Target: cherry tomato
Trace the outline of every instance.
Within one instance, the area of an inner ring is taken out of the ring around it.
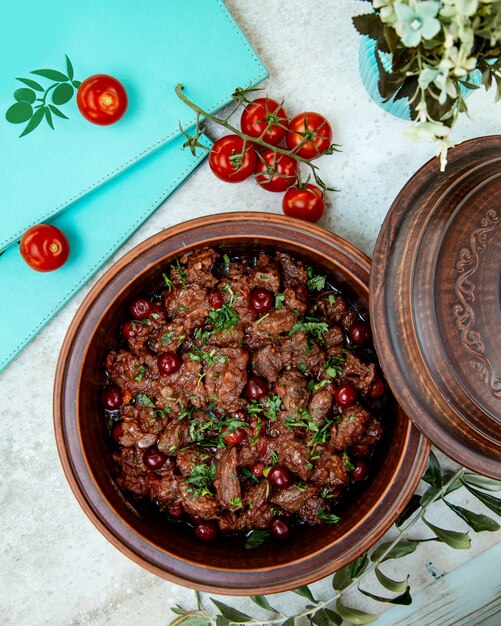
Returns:
[[[284,489],[290,486],[292,482],[292,476],[290,472],[286,467],[279,466],[275,466],[268,472],[267,478],[270,484],[274,487],[278,489]]]
[[[256,180],[262,188],[272,192],[280,192],[284,191],[296,181],[297,175],[297,161],[293,158],[287,155],[281,154],[277,154],[275,160],[275,155],[271,149],[265,149],[260,153],[256,169]]]
[[[273,307],[274,303],[274,295],[268,290],[264,288],[255,288],[251,293],[249,299],[249,307],[258,313],[264,313],[268,311]]]
[[[334,394],[334,398],[337,404],[343,407],[351,407],[356,403],[358,395],[357,389],[350,383],[346,383],[341,385],[335,390]]]
[[[270,98],[258,98],[247,105],[242,114],[240,123],[243,133],[262,140],[272,145],[278,145],[285,135],[287,131],[289,121],[285,111],[277,101]]]
[[[158,368],[161,374],[166,375],[172,374],[178,371],[182,365],[181,360],[175,352],[171,351],[168,351],[163,353],[158,356],[157,361]]]
[[[226,429],[227,431],[226,427],[223,427],[222,434],[224,440],[227,445],[237,445],[241,443],[244,439],[246,435],[246,431],[242,428],[237,428],[225,435]]]
[[[25,262],[33,269],[40,272],[47,272],[55,270],[61,267],[67,261],[70,251],[70,247],[67,239],[63,232],[54,226],[46,224],[39,224],[31,227],[24,233],[20,241],[20,252]]]
[[[116,123],[124,114],[128,105],[128,100],[127,93],[122,83],[115,78],[111,76],[103,74],[96,74],[85,79],[78,88],[76,99],[79,110],[85,119],[97,125],[110,125]]]
[[[235,183],[241,182],[247,178],[253,173],[256,166],[257,158],[256,152],[254,146],[250,144],[245,145],[244,139],[234,134],[224,136],[215,142],[211,149],[209,156],[209,164],[212,171],[217,177],[226,182]]]
[[[119,409],[122,404],[122,394],[120,389],[116,386],[112,385],[104,388],[101,394],[101,402],[104,408],[108,410],[115,410]]]
[[[324,116],[314,112],[305,112],[296,116],[290,121],[289,128],[286,137],[287,146],[298,155],[307,159],[311,159],[319,155],[329,148],[332,142],[332,130],[330,125]]]
[[[288,189],[285,194],[282,201],[282,206],[284,214],[288,216],[297,218],[311,222],[316,222],[322,217],[325,207],[325,201],[323,193],[319,188],[312,184],[307,184],[302,189],[295,186]]]

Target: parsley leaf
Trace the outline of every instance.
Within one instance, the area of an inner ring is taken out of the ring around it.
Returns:
[[[162,278],[163,276],[164,281],[169,292],[169,294],[174,286],[174,285],[172,281],[168,276],[166,273],[162,273]]]
[[[322,507],[319,511],[317,515],[317,518],[327,523],[332,524],[336,524],[340,521],[340,517],[334,514],[330,513],[328,513],[326,507]]]
[[[308,265],[307,270],[308,279],[307,283],[307,287],[309,291],[321,291],[325,287],[326,277],[319,275],[315,275],[312,267]]]
[[[239,509],[243,508],[243,505],[242,500],[240,497],[236,496],[231,499],[229,505],[230,503],[231,508],[235,509]]]
[[[212,484],[215,478],[216,466],[214,462],[209,465],[204,463],[198,464],[194,466],[192,471],[186,482],[196,487],[195,496],[209,495],[213,495],[209,488]]]
[[[284,303],[285,295],[284,293],[280,294],[276,294],[275,297],[275,308],[278,309],[282,308],[284,307]]]
[[[147,368],[143,365],[141,365],[138,369],[137,373],[134,378],[137,381],[141,381],[146,373],[147,373]]]
[[[264,413],[265,416],[271,420],[275,420],[282,405],[282,398],[277,394],[271,394],[267,400],[267,407]]]
[[[182,286],[184,290],[187,290],[186,281],[186,273],[179,260],[178,258],[175,263],[171,265],[171,269],[177,270],[179,274],[179,278]]]
[[[135,397],[136,401],[136,404],[150,408],[156,408],[156,406],[154,403],[146,394],[142,393],[138,393]]]
[[[245,544],[245,549],[253,549],[259,546],[270,536],[270,532],[265,529],[260,530],[254,530],[247,536],[247,540]]]
[[[319,322],[316,318],[307,316],[297,321],[290,331],[288,335],[292,337],[295,333],[299,331],[303,331],[311,335],[317,339],[323,342],[323,335],[329,328],[328,324],[324,322]]]

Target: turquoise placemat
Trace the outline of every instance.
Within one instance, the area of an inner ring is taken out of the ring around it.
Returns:
[[[62,0],[26,0],[3,3],[0,22],[0,155],[0,250],[18,239],[29,226],[49,219],[61,210],[154,152],[179,134],[179,121],[186,127],[194,123],[194,113],[178,99],[174,92],[176,83],[184,84],[188,96],[210,110],[215,110],[227,103],[236,86],[254,85],[267,77],[267,71],[221,0],[88,0],[81,2]],[[128,92],[129,107],[124,117],[115,125],[103,127],[90,124],[80,114],[76,105],[74,82],[97,73],[112,74],[123,83]],[[14,124],[6,120],[6,113],[17,99],[22,99],[25,111],[40,105],[49,112],[54,131],[45,116],[33,131],[20,139],[29,122]],[[70,101],[59,104],[65,92]],[[54,108],[68,118],[64,119],[54,112]],[[71,68],[66,64],[66,53],[71,61]],[[67,86],[58,91],[59,84]]]
[[[206,156],[201,150],[198,157],[193,157],[190,151],[181,149],[184,139],[180,137],[142,161],[119,177],[84,198],[51,220],[52,224],[62,229],[68,237],[71,248],[70,258],[62,268],[54,272],[42,273],[31,270],[22,259],[17,244],[11,245],[0,257],[0,301],[2,305],[2,320],[0,324],[0,371],[4,368],[14,357],[44,326],[71,297],[132,234],[151,214],[167,196],[171,193],[192,173]],[[12,311],[21,311],[13,321]],[[201,139],[206,145],[211,146],[209,139]]]

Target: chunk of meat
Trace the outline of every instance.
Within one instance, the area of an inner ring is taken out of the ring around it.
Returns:
[[[282,353],[285,361],[293,367],[297,367],[302,371],[317,375],[325,361],[326,355],[324,350],[314,341],[309,339],[307,335],[304,331],[298,331],[291,337],[287,337],[284,341],[282,347]]]
[[[344,466],[343,460],[341,456],[326,446],[319,446],[317,450],[321,457],[316,461],[314,469],[311,475],[311,480],[320,485],[334,487],[339,487],[349,483],[349,478]]]
[[[345,336],[343,331],[340,327],[336,325],[332,325],[323,335],[324,340],[328,356],[341,356],[343,348],[345,344]]]
[[[177,372],[160,376],[150,388],[150,397],[155,399],[157,406],[166,407],[167,413],[172,416],[179,416],[189,403],[196,407],[203,406],[205,396],[202,378],[202,362],[193,360],[190,356],[190,351],[181,355],[182,363],[181,367]]]
[[[168,454],[172,454],[180,448],[186,445],[186,441],[188,440],[189,426],[185,421],[180,421],[176,419],[172,419],[164,429],[158,441],[158,449]]]
[[[276,294],[280,291],[281,280],[279,270],[277,264],[273,261],[271,261],[269,256],[265,254],[260,254],[254,269],[251,273],[250,284],[251,288],[264,288]]]
[[[369,455],[373,447],[382,436],[383,432],[383,428],[378,418],[374,416],[372,416],[363,435],[356,444],[351,447],[351,450],[356,457],[364,457]]]
[[[302,263],[293,261],[289,255],[282,252],[278,252],[275,257],[279,264],[282,270],[284,284],[293,286],[302,285],[306,285],[308,280],[307,272]]]
[[[274,491],[269,498],[270,502],[292,513],[296,513],[305,503],[311,497],[318,492],[319,487],[312,485],[308,485],[307,487],[301,488],[296,485],[293,485],[285,489]]]
[[[196,465],[206,464],[210,457],[207,451],[204,451],[191,447],[179,451],[176,458],[176,465],[180,474],[185,477],[189,477],[192,473]]]
[[[306,288],[303,284],[291,285],[290,284],[285,286],[284,293],[284,306],[294,311],[297,315],[302,315],[306,312],[307,308],[308,293]]]
[[[374,363],[362,361],[360,357],[352,352],[347,352],[344,365],[341,376],[343,380],[348,381],[355,385],[363,393],[368,393],[371,386],[377,377],[376,368]]]
[[[234,501],[241,498],[241,491],[237,467],[238,452],[236,447],[231,446],[224,451],[216,463],[216,474],[214,484],[216,488],[216,495],[219,502],[224,508],[231,509],[240,508]]]
[[[267,500],[269,492],[269,485],[266,480],[262,480],[257,484],[252,486],[247,489],[242,498],[244,509],[239,517],[237,530],[248,530],[254,528],[267,528],[269,525],[273,516],[273,513]]]
[[[195,329],[203,326],[205,322],[210,309],[207,289],[194,283],[187,291],[181,287],[174,287],[170,292],[166,290],[164,293],[164,304],[170,317],[178,319],[183,325],[186,331],[190,333]]]
[[[219,406],[228,411],[234,411],[239,409],[243,405],[240,396],[247,381],[247,365],[249,357],[249,353],[241,348],[233,347],[225,347],[218,350],[216,354],[212,357],[213,363],[207,367],[204,382],[207,396],[212,401],[216,402]]]
[[[297,438],[292,431],[285,431],[281,436],[271,440],[268,453],[273,450],[277,453],[279,460],[279,464],[283,465],[296,474],[303,480],[309,480],[312,472],[312,465],[310,457],[310,450],[305,444],[304,440]]]
[[[149,494],[151,499],[167,503],[175,502],[179,497],[179,491],[178,478],[171,473],[156,480],[150,480],[150,487]]]
[[[299,519],[308,524],[312,525],[316,525],[324,523],[318,516],[325,507],[325,502],[318,496],[314,495],[306,501],[300,509],[298,513]]]
[[[120,350],[117,352],[112,352],[107,356],[106,363],[106,368],[108,371],[111,379],[121,390],[124,404],[128,404],[134,396],[141,392],[149,395],[155,384],[154,378],[158,376],[158,370],[155,357],[153,355],[145,354],[138,356],[126,350]]]
[[[262,348],[253,353],[252,358],[252,368],[255,374],[264,378],[269,382],[275,382],[284,365],[284,357],[280,349],[275,344],[267,344]]]
[[[345,329],[346,329],[359,318],[355,311],[351,309],[344,298],[337,294],[334,299],[328,295],[324,295],[316,301],[313,308],[313,312],[325,316],[329,323],[339,324]]]
[[[279,336],[289,332],[297,321],[297,315],[292,311],[283,307],[282,309],[272,309],[269,313],[253,322],[246,330],[245,337],[245,341],[251,349],[256,349],[274,341],[278,340]]]
[[[359,405],[344,409],[339,418],[339,423],[334,423],[331,430],[330,444],[335,450],[342,451],[359,443],[365,433],[372,416],[366,409]]]
[[[212,519],[216,516],[218,509],[218,503],[215,497],[207,495],[199,496],[195,495],[195,488],[184,481],[180,481],[180,494],[183,506],[185,510],[189,515],[198,516],[206,520]]]
[[[311,417],[315,423],[320,424],[325,419],[332,409],[333,401],[332,386],[331,384],[313,392],[308,407]]]
[[[114,453],[113,458],[120,465],[121,473],[117,479],[118,484],[123,488],[140,496],[146,495],[149,490],[147,471],[142,460],[142,453],[133,448],[125,448],[121,448],[120,453]]]
[[[278,379],[274,390],[281,398],[287,412],[291,415],[298,414],[301,408],[305,408],[308,403],[309,395],[307,387],[308,385],[308,380],[299,370],[292,369],[282,373]]]

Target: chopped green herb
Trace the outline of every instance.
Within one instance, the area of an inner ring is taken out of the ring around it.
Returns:
[[[315,275],[312,267],[308,265],[307,270],[308,278],[307,285],[308,291],[321,291],[325,287],[326,277],[319,275]]]
[[[259,480],[248,468],[244,467],[241,468],[241,473],[248,478],[249,478],[255,482],[255,483],[259,482]]]
[[[337,299],[335,295],[331,294],[330,294],[327,296],[327,300],[330,305],[336,304],[335,303]]]
[[[285,295],[284,293],[280,294],[276,294],[275,297],[275,308],[278,309],[282,308],[284,307],[284,303]]]
[[[356,468],[353,464],[347,451],[345,450],[342,454],[342,458],[344,466],[344,468],[347,472],[351,472]]]
[[[152,312],[151,317],[156,320],[160,319],[161,315],[157,313],[153,313]]]
[[[277,451],[272,450],[270,453],[270,460],[273,465],[277,465],[279,462],[279,458],[277,453],[275,452]]]
[[[220,363],[224,363],[228,361],[229,359],[230,358],[226,355],[220,354],[221,353],[217,353],[214,355],[214,359],[218,361]]]
[[[185,306],[182,306],[182,305],[178,307],[178,311],[181,312],[185,312],[189,309]]]
[[[329,377],[334,378],[342,374],[343,369],[343,365],[345,361],[345,357],[341,355],[336,355],[338,356],[333,356],[328,359],[324,364],[324,369],[326,373]]]
[[[241,500],[241,498],[236,496],[237,497],[233,497],[230,501],[230,504],[231,508],[235,509],[239,509],[243,508],[242,498]]]
[[[135,378],[136,381],[141,381],[146,373],[147,373],[147,368],[143,365],[141,365],[138,370],[137,373],[134,378]]]
[[[336,524],[340,521],[340,517],[334,514],[330,513],[328,513],[326,507],[322,507],[317,514],[317,518],[327,523],[332,524]]]
[[[255,530],[251,531],[249,535],[247,536],[247,540],[245,544],[245,549],[252,549],[256,548],[262,544],[270,535],[269,531],[265,529]]]
[[[300,362],[298,365],[298,369],[302,372],[305,373],[307,370],[307,368],[304,362]]]
[[[174,331],[170,331],[161,336],[161,341],[164,345],[165,344],[171,343],[174,336]]]
[[[201,463],[194,466],[192,471],[186,482],[196,487],[195,495],[199,496],[206,495],[213,495],[209,488],[212,484],[215,478],[216,466],[214,462],[210,464]]]
[[[200,362],[200,356],[196,354],[189,352],[188,355],[189,359],[195,362]]]
[[[146,394],[142,393],[138,393],[135,397],[136,402],[139,406],[143,406],[151,408],[155,408],[155,404],[154,403]]]
[[[179,260],[178,258],[175,263],[171,265],[171,269],[174,269],[178,271],[180,281],[184,290],[187,290],[186,281],[185,282],[186,277],[186,273]]]
[[[169,294],[172,290],[174,286],[174,284],[171,279],[170,279],[166,273],[162,273],[162,278],[163,276],[164,281],[169,292]]]
[[[267,313],[265,314],[257,320],[256,319],[256,324],[258,324],[260,323],[269,316],[269,313]]]
[[[264,414],[267,418],[271,420],[275,420],[282,405],[282,398],[277,394],[271,394],[266,402],[267,406]]]
[[[223,256],[223,259],[226,266],[228,266],[228,269],[231,265],[231,260],[228,254],[225,253]]]
[[[233,295],[230,299],[230,303],[224,305],[218,309],[209,311],[208,317],[213,326],[212,333],[216,333],[233,327],[239,321],[239,317],[236,311],[230,306],[234,303],[231,302]]]
[[[155,409],[154,411],[154,415],[159,418],[164,419],[165,415],[165,413],[163,410],[159,409]]]
[[[306,317],[302,319],[297,321],[290,331],[288,335],[292,337],[295,333],[299,331],[303,331],[311,335],[320,341],[323,341],[323,335],[329,328],[328,324],[324,322],[319,322],[316,318],[312,317]]]
[[[262,406],[259,402],[255,400],[251,400],[248,405],[247,408],[247,412],[251,415],[256,415],[263,412],[263,410],[264,410]]]

